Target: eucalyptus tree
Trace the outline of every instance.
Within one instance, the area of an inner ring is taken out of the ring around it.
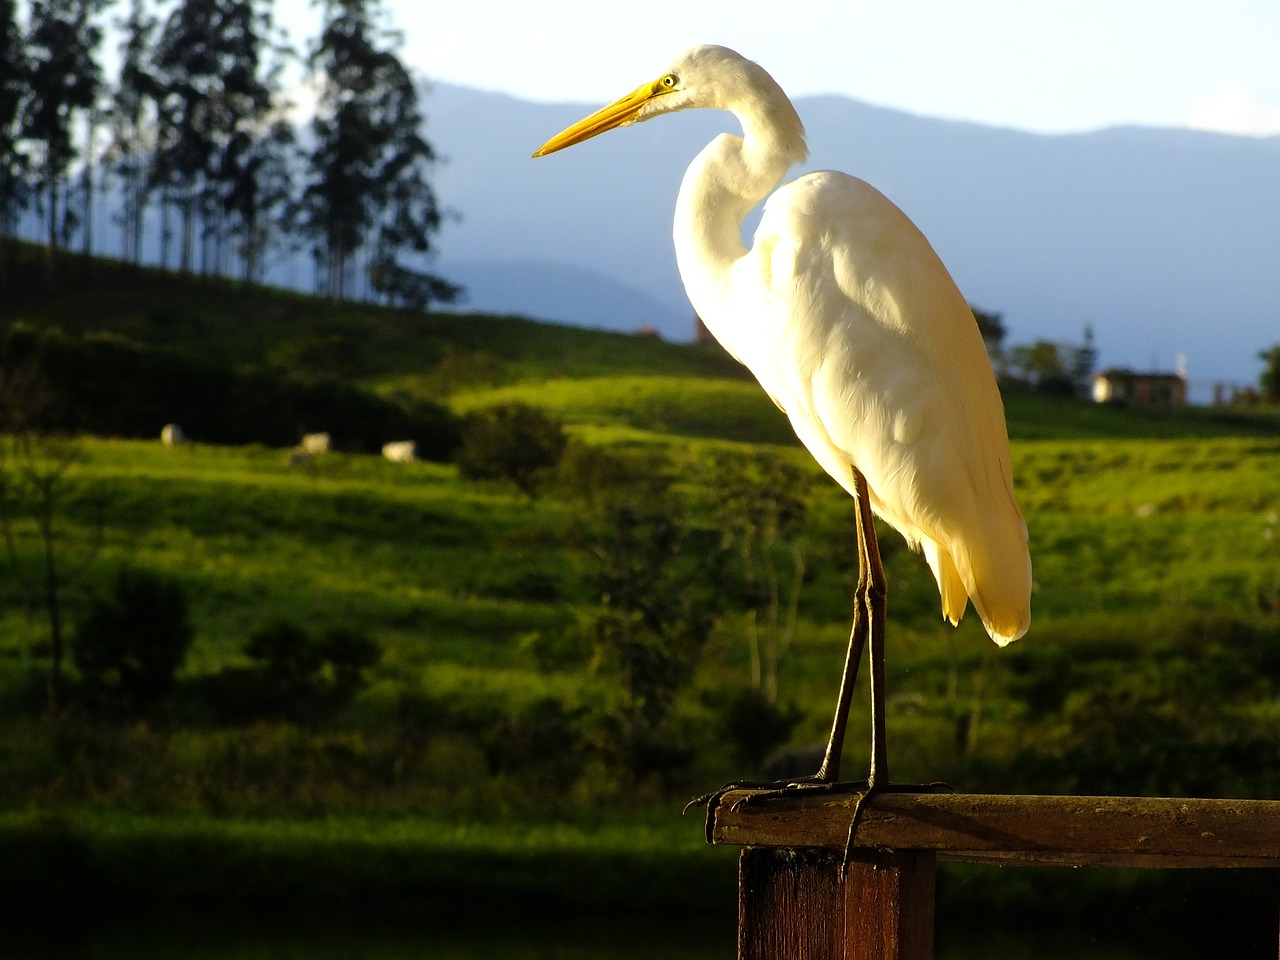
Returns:
[[[33,165],[38,196],[46,227],[46,280],[53,282],[55,254],[61,244],[68,211],[64,199],[68,191],[67,176],[81,151],[73,136],[75,118],[95,107],[102,86],[101,69],[96,57],[103,35],[98,18],[107,0],[31,0],[25,42],[28,63],[28,92],[22,113],[21,137],[34,150]]]
[[[152,154],[156,145],[157,120],[156,111],[159,94],[159,79],[153,66],[151,56],[159,23],[157,17],[148,11],[146,0],[131,0],[128,14],[116,24],[122,38],[119,45],[120,65],[113,91],[108,123],[109,135],[106,157],[108,168],[119,183],[121,198],[120,222],[122,233],[122,259],[135,264],[141,260],[144,221],[151,194],[149,175]]]
[[[347,298],[352,270],[364,255],[370,286],[379,296],[404,305],[423,306],[432,300],[450,300],[459,289],[403,261],[403,253],[422,258],[431,251],[430,236],[440,228],[441,213],[426,176],[436,154],[421,134],[422,119],[415,82],[395,53],[401,37],[381,23],[385,19],[378,0],[323,0],[323,30],[310,55],[310,66],[319,81],[320,96],[312,127],[315,144],[308,158],[309,176],[303,196],[303,228],[311,238],[322,288],[334,299]]]
[[[179,270],[186,274],[193,269],[195,236],[199,222],[201,201],[207,198],[208,177],[215,161],[218,91],[222,83],[221,66],[216,48],[219,16],[217,0],[180,0],[169,13],[161,32],[154,59],[158,80],[158,128],[150,184],[161,191],[166,208],[176,213],[180,225]],[[163,255],[167,262],[167,243]]]
[[[294,127],[287,119],[278,116],[270,121],[258,136],[243,138],[243,149],[234,151],[234,162],[222,201],[229,216],[239,258],[241,279],[247,282],[260,282],[265,271],[267,254],[274,247],[291,243],[297,210],[294,158],[297,147]]]
[[[205,273],[222,270],[229,215],[229,198],[245,175],[244,165],[258,139],[269,135],[268,118],[273,107],[272,87],[264,71],[264,49],[271,23],[264,0],[180,0],[170,13],[161,32],[155,58],[158,77],[158,131],[151,185],[164,191],[167,205],[177,213],[181,230],[179,269],[184,273],[194,269],[196,239],[204,241],[202,266]]]
[[[9,240],[15,234],[19,216],[26,202],[26,185],[24,157],[19,149],[20,124],[24,97],[28,88],[27,61],[21,26],[18,19],[16,0],[0,0],[0,290],[7,286],[8,272]]]
[[[260,279],[267,250],[291,233],[296,214],[295,179],[296,135],[287,115],[289,106],[281,94],[281,77],[286,64],[293,54],[282,35],[275,35],[268,5],[252,0],[223,0],[226,67],[223,94],[226,103],[225,124],[213,178],[218,202],[217,213],[231,239],[240,262],[242,278],[248,281]]]

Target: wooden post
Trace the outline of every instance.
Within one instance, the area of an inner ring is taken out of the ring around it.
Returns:
[[[842,869],[842,852],[809,848],[792,849],[748,848],[740,854],[739,960],[929,960],[933,957],[935,856],[931,851],[853,851],[846,869]]]
[[[1280,800],[1209,800],[1205,799],[888,793],[876,797],[865,809],[857,834],[855,850],[930,850],[941,859],[1011,865],[1117,866],[1147,868],[1280,868]],[[753,790],[728,792],[713,813],[712,843],[793,848],[816,847],[843,851],[857,795],[798,794],[793,798],[747,802]]]
[[[1280,868],[1280,801],[1101,797],[1002,796],[946,794],[883,794],[864,810],[845,877],[841,871],[856,795],[810,793],[750,802],[752,790],[728,792],[710,813],[712,843],[740,844],[739,959],[750,960],[930,960],[933,954],[935,868],[937,859],[1015,865],[1120,866],[1146,868]]]

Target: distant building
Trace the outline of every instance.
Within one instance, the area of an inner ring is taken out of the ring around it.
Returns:
[[[1187,405],[1187,379],[1185,373],[1140,373],[1127,369],[1113,368],[1093,375],[1092,384],[1092,394],[1095,402],[1104,403],[1108,402],[1144,406],[1183,407]]]

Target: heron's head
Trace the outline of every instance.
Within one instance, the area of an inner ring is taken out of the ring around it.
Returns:
[[[679,110],[696,107],[730,108],[734,99],[747,89],[763,81],[774,84],[762,68],[733,51],[720,46],[704,45],[695,47],[682,54],[657,76],[626,95],[574,124],[552,138],[534,153],[532,157],[541,157],[568,147],[615,128]]]

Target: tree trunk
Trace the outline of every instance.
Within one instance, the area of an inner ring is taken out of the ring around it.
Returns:
[[[88,110],[87,115],[85,166],[83,173],[84,193],[84,207],[82,227],[82,248],[81,253],[84,264],[84,269],[87,276],[93,249],[94,218],[93,214],[94,194],[94,172],[95,133],[97,126],[96,110]]]
[[[64,645],[60,601],[60,583],[54,546],[52,490],[45,490],[45,498],[40,519],[40,530],[44,548],[45,562],[45,576],[44,581],[45,603],[49,621],[51,646],[51,667],[47,691],[49,708],[52,713],[57,713],[62,700]]]
[[[179,272],[184,276],[190,273],[192,264],[193,246],[194,217],[193,202],[189,194],[183,198],[182,207],[182,215]]]
[[[45,257],[45,262],[44,266],[46,287],[50,290],[54,289],[55,279],[55,262],[57,247],[57,212],[59,207],[58,198],[58,188],[56,183],[51,183],[47,189],[48,203],[48,218],[46,226]]]

